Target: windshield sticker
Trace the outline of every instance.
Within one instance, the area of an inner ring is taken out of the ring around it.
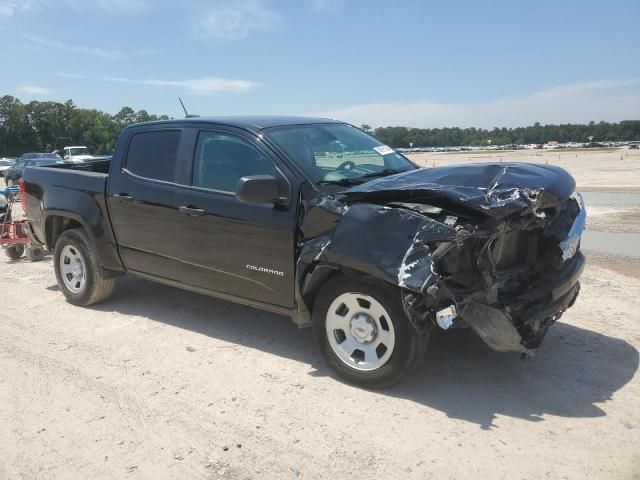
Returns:
[[[384,156],[395,152],[394,151],[393,149],[385,145],[380,146],[372,148],[379,154]]]

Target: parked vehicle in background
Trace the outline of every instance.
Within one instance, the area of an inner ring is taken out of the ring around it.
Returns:
[[[0,177],[4,177],[5,173],[5,171],[15,164],[16,160],[16,159],[4,157],[0,159]]]
[[[63,149],[62,155],[63,159],[67,162],[74,163],[84,163],[88,161],[93,160],[95,157],[91,154],[86,146],[68,146]]]
[[[23,155],[12,165],[4,172],[5,182],[6,186],[15,186],[22,177],[23,169],[29,166],[50,166],[58,163],[62,163],[62,159],[57,155],[53,153],[29,153]]]
[[[70,303],[84,307],[107,299],[114,288],[114,278],[125,273],[287,315],[300,327],[311,327],[328,364],[347,381],[370,387],[385,387],[399,380],[422,358],[432,329],[471,328],[494,350],[532,354],[541,343],[548,328],[575,302],[585,259],[578,248],[586,214],[573,178],[560,167],[520,163],[478,164],[422,169],[377,139],[350,125],[325,119],[288,117],[221,117],[154,122],[127,127],[121,135],[112,161],[25,170],[24,199],[32,242],[44,244],[55,253],[53,262],[59,289]]]

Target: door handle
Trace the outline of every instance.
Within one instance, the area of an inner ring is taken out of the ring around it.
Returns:
[[[125,193],[122,193],[118,194],[114,194],[114,197],[120,200],[125,201],[133,201],[133,197]]]
[[[178,212],[191,216],[201,216],[205,215],[205,211],[202,209],[195,208],[186,206],[180,206],[178,210],[180,211]]]

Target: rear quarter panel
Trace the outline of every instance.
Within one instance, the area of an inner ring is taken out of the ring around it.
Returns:
[[[60,168],[39,167],[25,169],[24,175],[27,215],[32,230],[37,239],[46,244],[51,250],[54,246],[45,233],[56,215],[76,221],[85,229],[104,268],[115,270],[122,270],[122,265],[119,258],[106,206],[105,188],[108,175],[104,173]]]

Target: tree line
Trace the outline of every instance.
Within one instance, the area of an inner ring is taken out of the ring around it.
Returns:
[[[543,144],[549,141],[568,142],[604,142],[640,140],[640,120],[630,120],[617,123],[604,122],[583,124],[542,125],[538,123],[528,127],[486,129],[478,128],[441,128],[425,129],[402,127],[383,127],[373,130],[367,125],[362,125],[363,129],[368,130],[383,142],[395,148],[422,147],[475,146],[521,144]]]
[[[78,108],[71,99],[63,103],[49,101],[24,103],[14,97],[7,95],[0,98],[0,156],[18,156],[26,152],[48,152],[71,145],[85,145],[94,154],[110,154],[113,150],[119,134],[124,127],[132,123],[168,119],[166,115],[153,115],[144,110],[135,111],[129,107],[124,107],[114,115],[93,109]]]
[[[115,116],[95,109],[78,108],[71,99],[63,103],[49,101],[24,103],[14,97],[7,95],[0,98],[0,156],[18,156],[26,152],[45,152],[71,145],[86,145],[93,154],[108,154],[112,152],[121,130],[132,123],[169,119],[166,115],[149,114],[146,110],[135,111],[129,107],[123,107]],[[363,129],[373,134],[383,142],[393,147],[429,147],[468,146],[546,143],[551,140],[561,142],[596,142],[640,140],[640,120],[630,120],[617,123],[604,122],[584,124],[543,125],[539,123],[527,127],[483,129],[479,128],[442,128],[424,129],[404,127],[381,127],[374,130],[367,125],[362,125]]]

